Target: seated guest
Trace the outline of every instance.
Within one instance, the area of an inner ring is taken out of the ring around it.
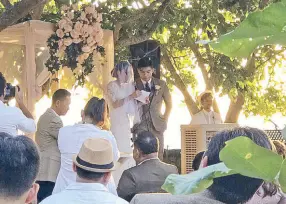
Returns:
[[[277,153],[283,157],[284,160],[286,157],[286,145],[282,142],[278,140],[274,140],[273,143],[275,147]]]
[[[120,197],[130,202],[135,195],[141,193],[151,193],[164,192],[161,188],[167,176],[171,174],[177,174],[178,172],[177,167],[161,162],[158,157],[159,143],[157,138],[150,132],[145,131],[138,134],[137,138],[135,139],[134,144],[133,157],[136,162],[137,166],[136,166],[124,171],[118,185],[117,191],[119,196]]]
[[[76,181],[76,173],[72,169],[73,163],[72,158],[74,154],[78,154],[82,145],[86,139],[93,138],[102,138],[108,140],[112,144],[114,157],[114,162],[118,162],[119,154],[115,138],[110,131],[103,130],[103,129],[107,122],[108,112],[107,105],[104,99],[100,99],[96,97],[92,97],[87,103],[82,114],[83,123],[64,127],[60,129],[58,139],[58,144],[59,150],[61,154],[61,163],[60,170],[58,175],[53,193],[58,193],[65,189],[68,185]],[[112,176],[107,187],[108,187],[109,191],[117,196],[116,187]]]
[[[286,198],[284,194],[280,188],[274,184],[272,183],[264,182],[262,186],[260,187],[252,198],[252,199],[247,202],[247,204],[257,204],[255,203],[264,204],[281,204],[286,203]],[[280,155],[285,159],[286,151],[286,147],[284,143],[280,141],[276,140],[274,140],[273,143],[275,152]]]
[[[0,121],[0,132],[4,132],[14,136],[18,135],[18,130],[19,130],[26,133],[33,133],[36,131],[36,127],[34,119],[32,115],[29,111],[24,104],[24,101],[22,91],[20,91],[17,87],[15,90],[15,98],[19,108],[15,107],[6,106],[4,103],[5,102],[6,88],[7,87],[6,80],[0,71],[0,116],[1,114]]]
[[[224,203],[244,203],[251,199],[252,197],[262,184],[264,180],[244,176],[237,174],[229,176],[214,179],[213,183],[205,192],[198,194],[203,197],[208,197],[208,198],[217,200]],[[225,142],[233,139],[240,136],[244,136],[249,138],[258,145],[265,148],[270,149],[272,148],[271,144],[266,134],[262,131],[258,129],[252,128],[237,128],[232,130],[228,130],[220,132],[213,137],[210,142],[207,150],[201,163],[201,166],[204,167],[216,164],[221,162],[219,158],[219,154],[222,149],[225,146]],[[198,196],[195,196],[196,200]]]
[[[127,204],[127,202],[120,198],[112,194],[107,190],[106,186],[111,178],[111,172],[115,169],[114,165],[113,152],[113,148],[109,141],[104,139],[96,138],[91,139],[87,139],[83,144],[78,154],[73,157],[73,171],[76,172],[76,182],[71,184],[64,190],[45,199],[41,204],[108,204]]]
[[[217,113],[212,110],[213,102],[213,95],[211,91],[205,91],[200,95],[198,100],[202,108],[202,110],[196,114],[192,116],[191,125],[210,124],[219,124],[223,123],[222,119],[219,113]]]
[[[37,183],[41,186],[38,195],[38,202],[40,202],[45,198],[52,194],[55,183],[60,167],[60,154],[57,142],[58,142],[58,136],[59,130],[63,127],[63,123],[60,116],[64,116],[68,112],[70,103],[71,103],[70,92],[64,89],[59,89],[53,94],[52,99],[52,103],[51,108],[48,108],[44,114],[40,117],[37,126],[37,130],[36,134],[35,139],[39,147],[41,159],[40,172],[37,179]]]
[[[37,148],[32,140],[27,137],[14,137],[6,133],[0,133],[0,196],[0,204],[28,204],[35,201],[37,197],[37,193],[39,189],[39,185],[35,183],[36,177],[39,171],[40,159],[39,154]]]
[[[202,152],[197,153],[192,163],[192,168],[195,172],[196,171],[200,168],[201,161],[205,152],[206,151],[202,151]]]

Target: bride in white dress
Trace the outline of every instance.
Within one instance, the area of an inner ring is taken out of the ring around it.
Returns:
[[[131,167],[135,165],[135,163],[131,155],[133,151],[132,146],[131,139],[132,135],[131,132],[131,128],[135,123],[139,122],[139,113],[135,99],[136,97],[140,96],[141,92],[135,89],[133,75],[133,71],[132,67],[130,63],[126,61],[118,63],[111,73],[116,80],[110,82],[107,86],[107,90],[108,100],[110,111],[110,118],[111,130],[116,139],[119,151],[121,152],[121,155],[129,155],[129,159],[126,158],[126,160],[124,163],[116,173],[116,175],[114,176],[116,184],[121,176],[121,175],[124,170]]]

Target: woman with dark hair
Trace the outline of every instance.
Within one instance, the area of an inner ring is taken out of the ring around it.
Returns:
[[[111,144],[113,148],[114,159],[114,163],[118,161],[119,157],[119,153],[116,141],[114,137],[111,132],[103,129],[106,125],[108,118],[108,110],[107,105],[104,99],[100,99],[96,97],[94,97],[89,100],[84,109],[82,113],[82,123],[70,126],[66,126],[60,129],[58,137],[58,146],[60,151],[61,157],[61,165],[60,170],[58,175],[53,193],[58,193],[66,188],[70,184],[76,181],[76,174],[73,170],[72,164],[74,163],[72,159],[75,154],[78,154],[81,147],[85,140],[91,138],[102,138],[108,140]],[[113,178],[107,187],[110,192],[117,195],[116,191],[116,187]]]

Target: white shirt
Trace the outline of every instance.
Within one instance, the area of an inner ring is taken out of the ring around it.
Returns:
[[[204,110],[201,111],[193,116],[192,117],[191,125],[209,124],[222,124],[223,122],[220,115],[217,113],[213,111],[208,112]]]
[[[76,124],[72,126],[67,126],[60,129],[58,137],[58,145],[61,155],[61,165],[59,173],[54,187],[53,194],[58,193],[64,190],[67,186],[76,181],[76,174],[73,170],[72,165],[73,167],[73,162],[72,157],[76,154],[78,154],[82,145],[86,139],[93,138],[102,138],[108,140],[111,144],[113,148],[114,160],[115,164],[118,160],[120,155],[118,150],[116,141],[114,137],[111,132],[99,129],[99,128],[91,124]],[[107,187],[108,187],[109,191],[116,195],[117,195],[116,188],[114,181],[113,176],[110,182]]]
[[[34,120],[26,117],[23,113],[19,108],[15,107],[6,106],[1,100],[0,103],[0,132],[4,132],[14,136],[18,136],[18,130],[21,130],[22,132],[29,133],[34,133],[36,130],[36,125]]]
[[[104,185],[97,183],[76,183],[69,185],[66,189],[61,192],[57,194],[54,194],[51,196],[42,201],[40,204],[128,204],[128,202],[110,193]]]

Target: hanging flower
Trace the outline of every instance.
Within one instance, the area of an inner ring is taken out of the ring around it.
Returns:
[[[76,22],[75,26],[74,27],[75,30],[79,32],[80,32],[83,26],[83,24],[79,22]]]
[[[74,13],[72,12],[68,12],[67,14],[68,18],[72,20],[74,17]]]
[[[81,42],[82,40],[78,38],[79,39],[73,39],[73,43],[77,44]]]
[[[64,33],[62,29],[57,29],[56,33],[59,38],[63,38],[64,37]]]
[[[67,33],[68,33],[72,31],[72,27],[69,25],[65,25],[64,28],[64,32]]]
[[[62,30],[67,23],[67,21],[63,19],[59,21],[58,23],[60,30],[61,28]]]
[[[85,12],[88,14],[93,14],[95,12],[95,8],[93,6],[89,6],[85,8]]]
[[[76,78],[81,85],[83,85],[85,76],[92,72],[95,66],[93,62],[95,60],[101,60],[101,57],[104,53],[104,48],[100,47],[103,43],[103,31],[101,27],[102,14],[98,13],[93,5],[84,6],[80,7],[79,5],[75,4],[70,6],[64,6],[61,13],[62,17],[58,24],[56,31],[48,40],[47,43],[49,48],[50,58],[47,60],[46,65],[51,73],[56,73],[61,67],[65,67],[73,72]],[[104,61],[100,62],[104,64]]]
[[[64,41],[64,45],[67,46],[71,45],[73,42],[74,41],[70,38],[65,38]]]
[[[84,46],[82,49],[83,52],[87,53],[91,51],[91,47],[89,46]]]
[[[72,30],[70,33],[71,37],[74,39],[75,39],[79,38],[79,34],[76,30]]]
[[[80,20],[86,20],[86,13],[84,12],[82,12],[80,18]]]
[[[93,27],[90,25],[89,25],[86,30],[86,31],[88,34],[92,34],[93,32]]]

